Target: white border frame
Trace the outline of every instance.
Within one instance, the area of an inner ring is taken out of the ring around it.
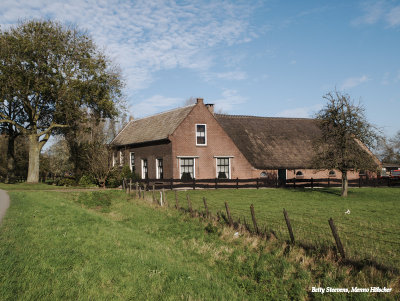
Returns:
[[[193,159],[193,177],[195,180],[196,176],[196,158],[200,158],[197,156],[178,156],[177,159],[178,157],[179,173],[179,178],[180,180],[182,176],[181,167],[181,159]]]
[[[131,160],[132,153],[133,155],[136,153],[132,152],[129,152],[129,164],[131,172],[133,171],[132,166],[132,158]],[[134,162],[135,160],[135,155],[134,157]],[[136,168],[136,163],[135,166]]]
[[[161,160],[163,161],[163,158],[156,158],[156,179],[160,179],[159,173],[159,169],[158,165],[160,159]],[[164,168],[164,161],[163,163],[163,170]]]
[[[195,140],[196,146],[207,146],[208,139],[207,138],[207,124],[195,124]],[[197,141],[197,126],[199,125],[204,125],[205,127],[205,143],[203,144],[198,144]]]
[[[123,159],[122,150],[120,150],[119,153],[119,166],[123,166]]]
[[[141,177],[142,179],[146,179],[144,173],[144,160],[147,160],[147,174],[149,169],[148,163],[149,163],[148,159],[141,159]]]
[[[229,165],[229,175],[228,179],[231,179],[232,178],[231,171],[231,164],[232,166],[231,162],[232,160],[230,159],[234,157],[232,156],[214,156],[215,160],[216,172],[216,178],[218,178],[218,170],[217,159],[228,159]]]

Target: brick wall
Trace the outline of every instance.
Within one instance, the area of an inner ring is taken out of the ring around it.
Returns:
[[[200,101],[191,112],[170,137],[172,144],[172,158],[174,166],[174,178],[180,178],[179,163],[179,156],[195,156],[195,177],[199,179],[207,179],[216,177],[216,160],[215,156],[229,156],[231,165],[231,178],[244,178],[259,177],[260,172],[252,167],[233,142],[218,123],[205,105]],[[196,124],[206,124],[207,146],[196,146]]]
[[[128,147],[123,149],[124,155],[124,164],[129,165],[130,156],[130,152],[134,152],[135,158],[135,164],[136,172],[140,177],[142,174],[142,159],[147,159],[148,163],[148,172],[149,178],[154,179],[156,178],[156,159],[163,159],[163,174],[165,179],[172,177],[172,146],[170,142],[163,142],[161,143],[154,143],[149,145],[132,147]]]

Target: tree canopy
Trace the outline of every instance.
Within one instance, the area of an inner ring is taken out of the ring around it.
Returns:
[[[321,136],[314,142],[315,155],[314,162],[314,167],[321,169],[338,169],[342,174],[342,196],[347,196],[347,190],[348,186],[347,175],[348,171],[356,171],[365,170],[376,171],[378,165],[378,161],[369,149],[373,148],[378,137],[377,131],[374,126],[367,121],[364,108],[360,104],[356,105],[349,95],[336,91],[325,94],[324,98],[327,102],[325,106],[316,115],[321,132]]]
[[[0,123],[11,125],[29,138],[29,159],[28,182],[37,182],[39,175],[39,157],[40,151],[52,134],[68,127],[73,123],[85,117],[87,110],[99,118],[112,118],[118,114],[118,103],[122,98],[121,90],[123,85],[120,72],[95,44],[88,35],[73,27],[67,27],[57,22],[51,21],[38,21],[34,20],[25,22],[5,30],[0,31]],[[13,110],[4,110],[11,107]]]

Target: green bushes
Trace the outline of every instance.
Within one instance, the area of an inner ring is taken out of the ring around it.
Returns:
[[[90,175],[84,175],[80,178],[79,182],[79,186],[86,187],[96,186],[96,180]]]
[[[60,179],[56,179],[53,183],[58,186],[77,186],[77,185],[76,181],[72,178],[58,178]]]

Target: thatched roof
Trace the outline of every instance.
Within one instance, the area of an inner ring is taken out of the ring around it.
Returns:
[[[169,135],[173,133],[178,126],[190,112],[193,109],[194,105],[184,107],[165,112],[137,120],[130,121],[114,139],[111,144],[116,146],[120,146],[132,144],[142,143],[167,139]]]
[[[311,168],[311,162],[313,155],[312,141],[321,134],[315,119],[292,118],[282,118],[243,116],[224,115],[216,114],[215,116],[217,120],[249,162],[256,168],[261,169],[274,169],[283,168],[287,169],[306,168]]]

